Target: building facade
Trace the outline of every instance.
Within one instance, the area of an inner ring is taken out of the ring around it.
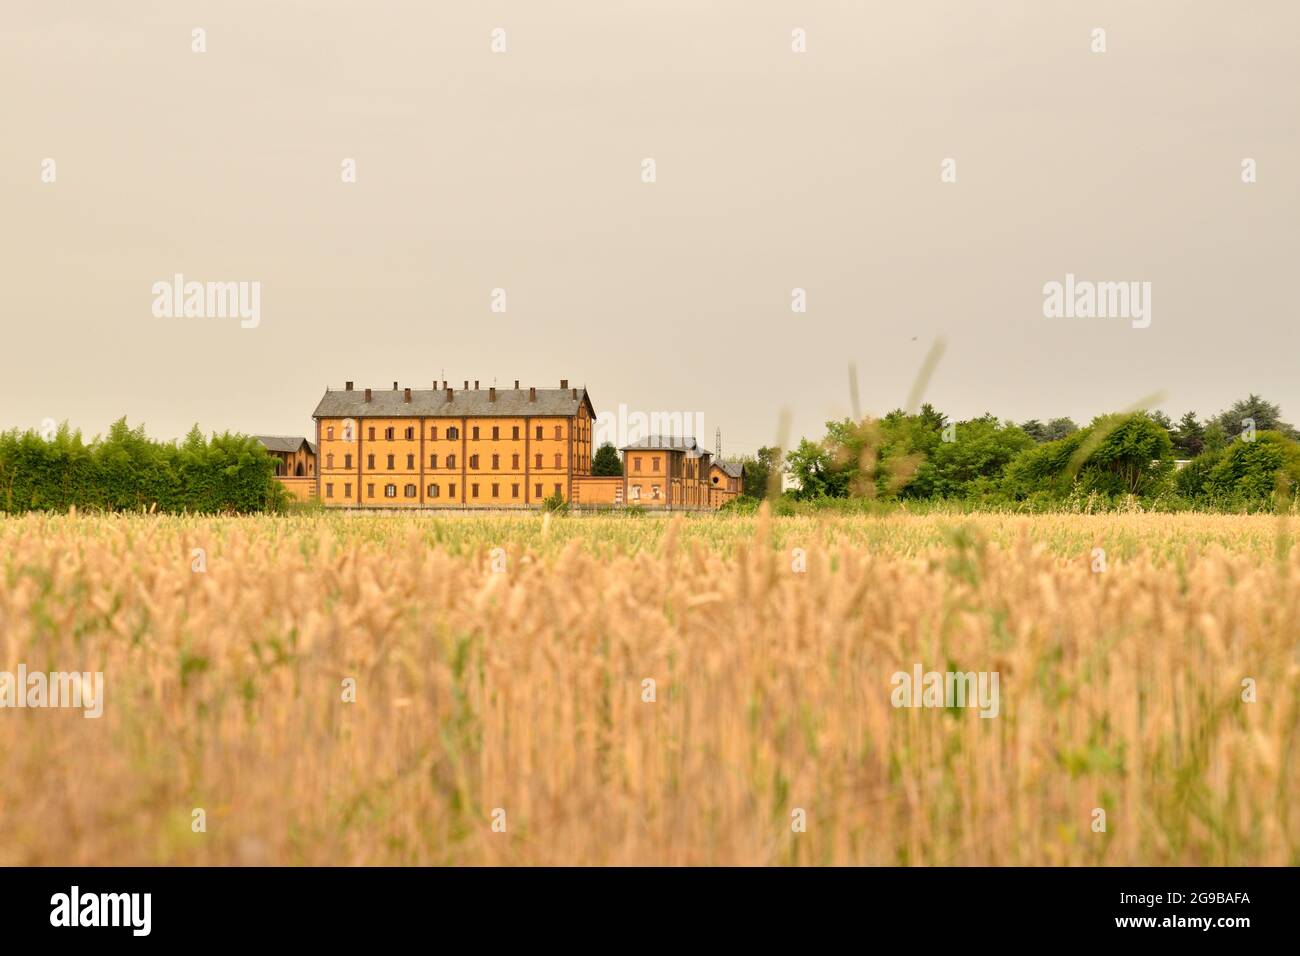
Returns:
[[[317,448],[307,438],[299,436],[253,436],[276,461],[276,478],[296,500],[309,500],[315,496],[317,488]]]
[[[590,474],[594,412],[586,391],[562,380],[558,389],[480,387],[467,381],[457,390],[447,381],[428,389],[399,388],[396,382],[391,390],[355,389],[350,381],[343,390],[327,390],[313,414],[317,428],[319,500],[328,506],[388,508],[433,507],[530,507],[556,495],[566,503],[574,498],[574,482]]]
[[[341,389],[327,389],[313,413],[316,427],[315,495],[325,506],[388,509],[425,508],[535,508],[552,498],[581,507],[643,506],[690,509],[717,508],[735,495],[712,480],[718,469],[710,454],[691,438],[651,438],[623,448],[623,477],[591,475],[595,411],[587,391],[561,379],[560,388],[483,388],[466,380],[458,390],[445,380],[428,388],[356,389],[351,381]]]
[[[744,471],[738,463],[715,462],[711,453],[699,445],[693,437],[651,436],[623,447],[623,500],[626,504],[654,508],[716,508],[738,496],[744,488],[740,480]],[[719,473],[729,477],[724,485],[718,477]],[[735,479],[730,479],[728,469],[734,469]]]
[[[709,478],[711,503],[715,508],[744,494],[744,467],[742,462],[715,459],[708,470]]]

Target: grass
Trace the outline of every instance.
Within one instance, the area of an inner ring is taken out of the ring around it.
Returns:
[[[1299,783],[1300,565],[1288,526],[1275,517],[1135,514],[1085,515],[688,516],[672,519],[524,515],[240,518],[35,516],[0,519],[0,670],[103,670],[107,697],[101,720],[62,710],[0,710],[0,864],[1275,864],[1300,865],[1300,821],[1291,809]],[[1000,716],[981,720],[973,710],[893,708],[891,675],[923,668],[999,672]],[[1242,679],[1254,680],[1258,700],[1242,701]],[[1106,550],[1106,571],[1094,573],[1093,548]],[[206,833],[192,831],[194,809],[206,812]],[[1106,832],[1092,831],[1095,809],[1106,811]],[[193,572],[194,549],[203,549],[207,571]],[[492,830],[495,809],[505,810],[505,833]],[[794,811],[804,810],[806,831],[791,830]],[[805,555],[806,573],[792,571],[796,547]],[[343,701],[345,679],[355,680],[355,702]]]

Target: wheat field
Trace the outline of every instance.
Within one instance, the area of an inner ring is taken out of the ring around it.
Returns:
[[[1300,552],[1286,523],[1264,516],[1152,515],[777,517],[759,516],[258,517],[38,516],[0,519],[0,670],[103,671],[104,715],[90,720],[74,709],[0,708],[0,864],[647,865],[1155,865],[1300,864]],[[891,674],[923,668],[998,673],[1001,708],[989,719],[971,709],[894,707]]]

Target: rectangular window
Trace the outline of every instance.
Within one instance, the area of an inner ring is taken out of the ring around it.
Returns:
[[[375,428],[372,426],[368,428],[368,433],[367,438],[371,441],[375,440]]]
[[[414,454],[408,454],[406,468],[409,470],[414,470],[415,466],[415,458]]]
[[[536,483],[534,487],[534,494],[536,498],[540,501],[542,498],[542,487],[541,483]]]
[[[430,456],[430,469],[437,469],[437,455],[435,454]]]
[[[653,470],[657,472],[660,470],[660,461],[657,457],[652,460]]]
[[[334,428],[331,424],[331,426],[327,426],[326,433],[327,439],[332,440],[334,439]]]
[[[512,468],[517,470],[520,465],[520,455],[516,453],[512,455]]]
[[[352,466],[352,455],[349,453],[345,454],[344,467],[350,469]]]
[[[512,426],[512,437],[514,440],[518,440],[520,436],[520,430],[518,426]]]
[[[438,429],[436,425],[431,427],[430,439],[436,441],[438,438]]]
[[[476,441],[479,440],[479,426],[472,426],[472,439]]]
[[[449,497],[455,497],[457,492],[456,491],[457,487],[455,483],[449,483]]]
[[[471,497],[475,498],[479,498],[479,486],[476,482],[471,485]]]
[[[537,425],[535,431],[535,437],[537,440],[541,440],[543,436],[543,428],[541,425]]]
[[[492,470],[499,470],[499,454],[492,454]]]
[[[351,497],[351,483],[344,483],[344,497],[349,498]]]
[[[372,482],[367,485],[367,497],[373,499],[375,496],[375,486]]]
[[[326,489],[326,497],[332,498],[334,494],[333,487],[334,489],[333,483],[326,483],[325,487]]]
[[[554,466],[557,470],[563,467],[562,460],[562,455],[558,453],[554,455]]]
[[[512,493],[511,498],[517,499],[519,496],[520,485],[517,482],[512,485]]]
[[[387,469],[391,471],[395,468],[395,455],[389,454],[387,457]]]
[[[499,498],[499,487],[500,487],[498,483],[494,483],[491,485],[492,491],[492,498]]]
[[[406,440],[414,440],[414,427],[407,427],[405,430],[405,436]]]
[[[499,426],[492,426],[492,440],[499,440]]]
[[[427,489],[428,497],[433,498],[439,497],[439,486],[436,484],[430,484]]]
[[[558,496],[562,496],[562,486],[559,482],[553,485],[554,489],[554,494]]]
[[[453,454],[447,456],[447,460],[446,467],[449,469],[454,469],[456,466],[456,456]]]
[[[394,428],[390,426],[385,429],[385,440],[391,441],[394,437]]]
[[[642,464],[640,455],[633,458],[633,470],[638,472],[641,471],[641,464]]]
[[[375,457],[373,453],[367,455],[367,468],[373,470],[375,467]]]
[[[554,426],[554,437],[557,441],[562,439],[562,426],[558,424]]]
[[[535,467],[539,469],[542,468],[542,455],[539,453],[535,455]]]
[[[479,468],[479,456],[476,454],[470,456],[468,460],[470,468],[476,470]]]

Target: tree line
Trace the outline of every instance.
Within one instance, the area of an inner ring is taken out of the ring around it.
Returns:
[[[1156,509],[1258,510],[1293,506],[1300,488],[1300,433],[1282,418],[1281,407],[1253,394],[1203,422],[1191,411],[1175,422],[1158,410],[1104,414],[1081,428],[1068,418],[1013,423],[989,414],[955,423],[928,404],[911,414],[897,409],[878,419],[829,421],[821,440],[804,439],[785,455],[778,448],[764,448],[746,460],[745,494],[748,498],[779,497],[781,472],[790,474],[797,489],[783,493],[789,499],[816,502],[838,499],[913,500],[950,500],[991,507],[1014,505],[1048,509],[1084,499],[1103,505],[1136,499]]]
[[[90,510],[213,513],[243,513],[284,509],[288,495],[275,477],[275,458],[250,436],[226,433],[205,438],[196,425],[181,443],[149,440],[142,427],[130,428],[124,417],[113,424],[106,435],[88,443],[65,423],[50,435],[12,430],[0,434],[0,512]]]

